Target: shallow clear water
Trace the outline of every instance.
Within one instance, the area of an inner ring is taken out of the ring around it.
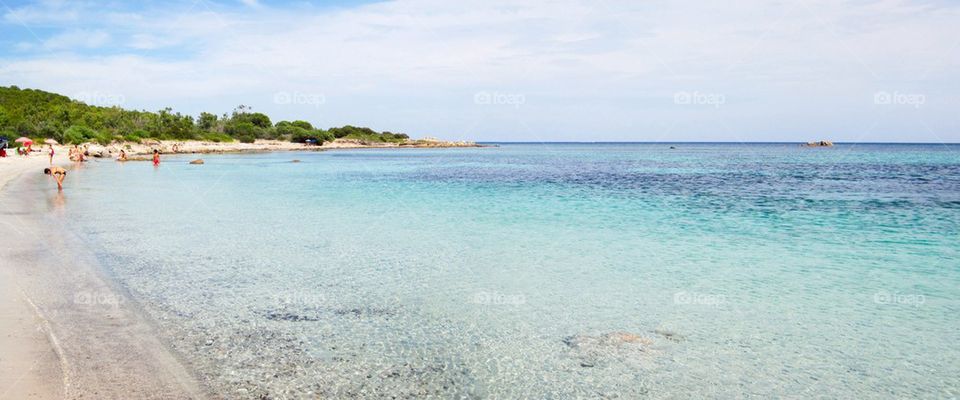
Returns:
[[[71,173],[68,191],[69,226],[93,247],[106,270],[158,321],[163,335],[216,390],[230,397],[281,397],[634,398],[824,397],[835,398],[957,397],[960,390],[960,145],[843,145],[825,150],[777,144],[654,144],[533,144],[474,149],[344,151],[205,156],[205,166],[187,165],[188,158],[168,157],[158,170],[147,163],[99,162]]]

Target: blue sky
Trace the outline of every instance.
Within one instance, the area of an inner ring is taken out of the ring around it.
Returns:
[[[869,0],[737,1],[722,2],[544,1],[537,2],[420,0],[375,2],[243,1],[0,1],[0,84],[49,90],[95,104],[154,110],[168,106],[185,113],[228,112],[241,103],[279,119],[305,119],[321,127],[352,124],[425,136],[470,140],[567,141],[804,141],[808,140],[960,142],[960,3],[944,1]]]

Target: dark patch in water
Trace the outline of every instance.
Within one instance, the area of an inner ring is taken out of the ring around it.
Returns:
[[[312,322],[319,321],[324,319],[324,314],[329,314],[329,317],[379,318],[396,316],[397,312],[391,309],[375,307],[354,307],[350,308],[320,308],[297,310],[275,310],[267,311],[263,313],[266,319],[274,321],[303,322]]]
[[[333,313],[339,316],[344,316],[348,315],[358,317],[364,316],[383,317],[387,317],[396,315],[395,311],[383,308],[344,308],[342,309],[334,309]]]
[[[298,322],[307,321],[319,321],[319,317],[292,313],[290,312],[270,312],[266,313],[267,320],[280,321]]]

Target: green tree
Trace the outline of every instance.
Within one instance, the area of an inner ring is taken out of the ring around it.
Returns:
[[[201,112],[200,116],[197,122],[198,127],[201,131],[208,132],[215,132],[215,130],[218,126],[218,119],[217,115],[205,112]]]
[[[387,132],[380,133],[369,128],[348,125],[327,130],[319,130],[304,120],[282,121],[273,126],[268,116],[261,113],[254,113],[250,107],[241,105],[230,114],[225,113],[220,116],[210,113],[201,113],[197,119],[179,113],[167,108],[154,112],[123,109],[119,107],[103,107],[88,105],[65,96],[33,89],[21,89],[15,86],[5,87],[0,86],[0,132],[5,132],[8,136],[51,137],[64,143],[75,141],[96,141],[108,143],[118,137],[131,141],[147,138],[174,139],[181,140],[203,138],[207,140],[230,140],[234,138],[246,140],[253,138],[280,138],[301,141],[312,139],[322,142],[345,138],[374,142],[394,142],[409,139],[406,134]]]
[[[252,143],[261,133],[261,129],[252,123],[245,121],[235,122],[228,125],[226,129],[226,133],[244,143]]]

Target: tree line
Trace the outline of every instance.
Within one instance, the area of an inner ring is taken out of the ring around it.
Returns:
[[[106,145],[115,141],[139,141],[143,139],[174,140],[201,140],[219,142],[237,141],[250,143],[258,139],[285,140],[302,143],[311,140],[319,144],[339,138],[355,139],[370,142],[402,142],[410,138],[404,133],[380,132],[365,127],[345,126],[319,130],[308,122],[300,120],[272,122],[268,116],[242,104],[228,114],[219,115],[202,111],[197,118],[165,108],[156,112],[129,110],[118,107],[106,107],[89,105],[62,95],[33,89],[21,89],[16,86],[0,87],[0,135],[12,139],[23,135],[39,142],[48,137],[65,144],[95,142]]]

